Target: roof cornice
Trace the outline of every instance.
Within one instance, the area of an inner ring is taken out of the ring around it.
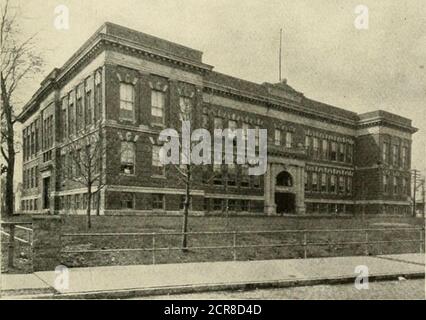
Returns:
[[[216,83],[205,81],[204,86],[207,91],[217,92],[223,95],[231,96],[242,100],[265,104],[269,107],[275,108],[278,110],[285,110],[289,112],[300,114],[307,117],[318,119],[329,122],[338,124],[355,129],[357,122],[349,119],[330,114],[323,113],[319,111],[314,112],[306,108],[302,104],[297,104],[289,100],[284,102],[281,100],[270,97],[259,95],[254,95],[248,92],[246,92],[230,87],[224,86]]]

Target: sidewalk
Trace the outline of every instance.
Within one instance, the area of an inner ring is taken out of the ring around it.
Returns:
[[[69,289],[56,291],[54,287],[56,275],[54,271],[42,272],[37,272],[33,274],[19,275],[2,274],[1,282],[4,298],[10,298],[14,295],[23,298],[68,298],[72,299],[91,298],[122,298],[147,295],[242,289],[342,283],[355,281],[355,266],[364,265],[368,267],[370,281],[377,280],[395,279],[401,276],[408,278],[424,278],[425,270],[425,254],[401,254],[399,255],[386,255],[374,257],[364,256],[301,259],[196,263],[149,265],[78,268],[69,269]],[[32,296],[24,295],[30,292]]]

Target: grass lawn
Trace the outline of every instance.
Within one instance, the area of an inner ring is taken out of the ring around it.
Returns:
[[[424,220],[412,218],[386,217],[369,218],[364,221],[347,217],[305,218],[283,217],[232,217],[228,219],[221,217],[189,217],[189,231],[221,231],[306,230],[379,228],[388,230],[369,233],[369,241],[412,240],[419,240],[419,231],[405,230],[390,231],[392,228],[411,227],[420,227],[424,225]],[[93,217],[93,228],[87,232],[84,216],[66,216],[62,233],[155,232],[161,233],[179,232],[181,228],[181,217],[123,216]],[[295,258],[304,258],[303,233],[251,233],[237,235],[236,242],[237,246],[283,244],[298,244],[290,247],[275,247],[237,248],[237,260],[249,260]],[[336,242],[365,241],[365,233],[343,231],[330,233],[322,231],[307,234],[307,257],[351,255],[365,255],[365,245],[356,244],[350,245],[337,245]],[[64,265],[71,266],[122,265],[152,263],[152,252],[131,251],[127,252],[68,253],[62,255]],[[80,250],[122,248],[152,248],[152,236],[102,236],[100,237],[63,237],[63,247],[67,250]],[[155,263],[199,262],[233,260],[233,249],[190,249],[185,254],[180,250],[163,250],[155,253]],[[188,247],[225,246],[233,246],[233,234],[210,234],[208,235],[189,235]],[[369,254],[420,252],[420,245],[417,241],[403,243],[386,243],[369,246]],[[181,243],[181,235],[162,235],[155,238],[155,248],[172,248],[179,247]],[[327,245],[315,246],[313,242],[327,242]]]
[[[286,230],[323,230],[327,229],[338,230],[347,229],[378,228],[388,230],[369,233],[369,241],[412,240],[418,240],[420,236],[419,231],[407,230],[390,231],[392,228],[411,227],[423,227],[425,222],[420,218],[385,217],[371,217],[364,220],[348,217],[246,217],[191,217],[189,219],[189,231],[243,231]],[[87,233],[154,232],[158,233],[177,232],[181,230],[181,216],[92,216],[92,229],[86,230],[86,216],[64,216],[63,233]],[[296,246],[274,247],[237,248],[237,260],[283,259],[288,258],[304,258],[303,233],[248,233],[237,235],[236,242],[237,246],[283,244],[296,244]],[[180,250],[162,250],[155,253],[155,263],[203,262],[233,260],[233,249],[191,249],[191,247],[220,246],[233,246],[233,234],[210,234],[208,235],[189,235],[188,240],[189,251],[184,253]],[[307,233],[307,257],[361,255],[365,254],[365,244],[337,245],[336,242],[365,241],[365,233],[344,231],[330,233],[323,231]],[[73,267],[113,265],[152,264],[152,253],[147,251],[113,252],[105,252],[91,253],[62,253],[62,264]],[[121,248],[152,248],[152,236],[115,236],[82,237],[63,237],[62,246],[64,250],[87,250]],[[369,254],[404,253],[421,251],[419,242],[406,242],[404,243],[384,243],[369,246]],[[31,272],[31,252],[28,246],[17,243],[17,248],[15,258],[17,267],[7,272]],[[155,241],[156,248],[175,248],[181,246],[181,237],[176,235],[157,235]],[[7,238],[2,236],[2,268],[4,271],[7,261]],[[328,244],[320,246],[311,244],[315,242],[324,242]]]

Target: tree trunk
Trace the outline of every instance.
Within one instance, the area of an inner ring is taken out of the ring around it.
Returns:
[[[4,112],[4,116],[6,120],[7,132],[6,140],[7,150],[7,159],[5,159],[7,164],[6,181],[6,186],[4,198],[4,207],[5,215],[9,217],[13,215],[14,211],[14,195],[13,184],[14,176],[15,160],[14,137],[13,124],[12,115],[12,111],[3,76],[2,72],[0,77],[1,93],[1,98]],[[3,138],[1,142],[3,143]]]
[[[96,195],[96,215],[99,216],[100,214],[100,189],[98,189]]]
[[[98,161],[99,171],[99,178],[96,197],[97,197],[96,211],[96,215],[99,216],[100,214],[101,186],[103,182],[103,157],[104,151],[103,153],[104,148],[103,133],[102,131],[101,120],[99,120],[99,140],[98,142],[100,147],[99,150],[99,155],[97,161]]]
[[[188,221],[189,206],[190,200],[190,188],[191,174],[190,165],[187,165],[187,171],[186,188],[186,192],[184,206],[183,218],[182,231],[182,249],[183,253],[188,251],[187,246],[187,241]]]
[[[88,185],[88,189],[87,206],[86,212],[87,216],[87,228],[90,229],[91,227],[91,202],[92,196],[91,187],[92,186]]]

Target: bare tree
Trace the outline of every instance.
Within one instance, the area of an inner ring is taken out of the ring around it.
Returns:
[[[42,60],[40,56],[36,54],[33,45],[35,36],[31,36],[25,39],[21,39],[21,32],[17,18],[17,12],[11,8],[9,0],[5,0],[3,5],[0,5],[0,85],[1,97],[0,101],[1,115],[1,153],[6,164],[2,168],[2,173],[6,171],[6,183],[4,199],[5,207],[5,215],[11,216],[14,210],[13,205],[13,186],[16,151],[15,146],[14,125],[17,120],[16,118],[17,108],[14,103],[16,94],[18,88],[26,78],[41,72]]]
[[[186,146],[181,144],[182,152],[182,157],[181,161],[185,164],[174,165],[179,174],[180,180],[185,184],[185,195],[183,211],[182,230],[182,250],[186,253],[188,245],[187,237],[188,227],[188,218],[191,199],[191,191],[193,187],[193,178],[196,166],[190,157],[194,147],[199,141],[186,141],[187,145]],[[195,113],[192,105],[189,99],[184,99],[180,101],[180,118],[182,122],[182,136],[184,131],[189,132],[192,130],[191,126],[194,122],[195,118]],[[203,177],[204,183],[209,183],[220,176],[221,180],[223,176],[222,164],[221,166],[220,172],[213,171],[211,175]],[[227,132],[227,135],[223,138],[233,145],[236,138],[236,133],[232,130]],[[229,225],[229,202],[228,198],[225,198],[225,205],[226,229]],[[226,174],[228,178],[224,181],[225,193],[228,191],[229,167]]]
[[[85,129],[81,132],[81,136],[69,144],[66,150],[68,159],[63,158],[62,162],[63,172],[66,180],[76,182],[87,188],[87,206],[86,210],[87,222],[87,228],[91,229],[91,205],[93,197],[96,196],[96,212],[99,216],[100,204],[100,191],[105,185],[105,177],[103,168],[103,159],[105,158],[106,150],[103,136],[104,136],[103,130],[101,126],[101,122],[98,122],[95,128],[89,128]]]
[[[181,181],[185,184],[185,195],[183,211],[182,222],[182,250],[186,253],[188,244],[187,238],[188,226],[188,219],[191,196],[192,183],[193,169],[194,166],[191,162],[190,155],[192,148],[192,142],[189,141],[189,146],[181,145],[183,151],[182,153],[183,157],[182,162],[187,162],[186,164],[174,165],[176,169],[180,176]],[[182,131],[191,131],[191,124],[193,123],[194,115],[192,103],[189,99],[182,99],[180,102],[180,119],[182,123]]]

